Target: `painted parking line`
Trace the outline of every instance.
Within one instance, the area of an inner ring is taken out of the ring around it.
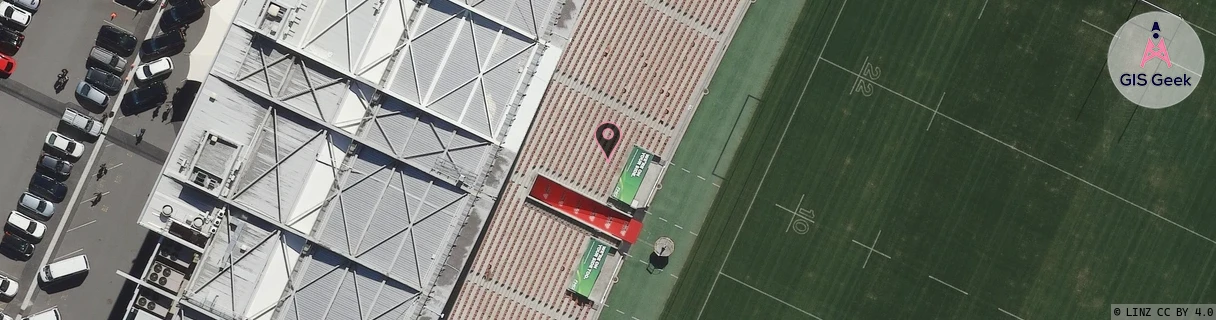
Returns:
[[[69,233],[81,228],[87,226],[96,222],[97,220],[95,219],[93,220],[92,220],[83,224],[73,227],[65,231],[65,233]]]
[[[73,251],[59,256],[52,260],[58,261],[70,256],[72,256],[83,251],[84,250],[83,248],[79,248],[79,249]]]

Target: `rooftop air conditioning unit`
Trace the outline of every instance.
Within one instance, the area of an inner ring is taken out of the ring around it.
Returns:
[[[287,10],[275,3],[271,3],[267,9],[266,15],[267,19],[276,21],[282,18],[282,14]]]

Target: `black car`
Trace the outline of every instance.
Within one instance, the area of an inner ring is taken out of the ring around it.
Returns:
[[[55,177],[62,181],[70,177],[72,168],[72,163],[48,154],[42,154],[38,160],[37,171],[45,173],[49,176]]]
[[[22,45],[25,37],[21,32],[7,28],[0,28],[0,53],[2,53],[11,56],[17,53]]]
[[[134,53],[137,43],[136,38],[131,34],[117,27],[110,25],[103,25],[100,29],[96,41],[96,45],[111,51],[123,57],[127,57]]]
[[[163,83],[159,82],[155,82],[146,86],[127,93],[124,98],[120,107],[125,115],[137,114],[155,107],[167,100],[167,91]]]
[[[179,30],[174,30],[146,40],[142,43],[141,50],[142,58],[150,60],[174,54],[179,52],[185,48],[186,41],[183,32]]]
[[[114,74],[94,67],[89,67],[85,77],[85,81],[101,91],[105,92],[110,95],[113,95],[117,93],[121,90],[122,83],[122,79],[118,76]]]
[[[66,196],[67,188],[65,184],[49,176],[40,173],[36,173],[31,180],[28,188],[30,192],[54,203],[62,202]]]
[[[0,248],[16,254],[21,257],[27,259],[32,256],[34,249],[33,245],[25,239],[5,231],[3,236],[0,240]]]
[[[185,0],[164,11],[159,23],[162,31],[176,30],[193,22],[201,18],[205,11],[205,5],[199,0]]]

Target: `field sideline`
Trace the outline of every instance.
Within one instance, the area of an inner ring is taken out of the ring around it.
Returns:
[[[1162,110],[1145,109],[1128,103],[1112,85],[1104,63],[1112,32],[1133,15],[1166,9],[1191,21],[1209,57],[1216,53],[1216,10],[1191,1],[1090,1],[942,0],[938,1],[808,0],[755,112],[702,227],[662,315],[669,319],[779,318],[784,319],[1055,319],[1106,318],[1111,303],[1215,303],[1213,258],[1216,251],[1216,219],[1211,218],[1213,199],[1216,125],[1211,110],[1216,94],[1205,81],[1184,103]]]

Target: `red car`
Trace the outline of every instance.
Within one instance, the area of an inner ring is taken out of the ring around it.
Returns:
[[[6,55],[0,54],[0,77],[6,78],[12,75],[12,73],[15,69],[16,65],[16,61],[13,57]]]

